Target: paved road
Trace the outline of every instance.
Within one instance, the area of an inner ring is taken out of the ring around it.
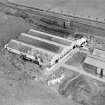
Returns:
[[[101,78],[98,77],[84,71],[82,68],[80,69],[70,65],[64,64],[62,66],[71,70],[79,73],[94,79],[99,80],[97,81],[104,82],[105,84],[105,79]]]
[[[88,18],[88,19],[99,20],[105,22],[105,13],[104,15],[105,7],[105,0],[42,0],[44,1],[40,0],[10,0],[8,1],[24,5],[35,7],[47,10],[49,10],[47,9],[61,13],[62,12],[66,14],[76,15],[76,16]]]

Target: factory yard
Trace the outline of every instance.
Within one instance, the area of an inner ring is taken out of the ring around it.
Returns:
[[[77,52],[76,54],[71,57],[73,58],[68,59],[65,63],[65,64],[75,66],[73,67],[77,67],[83,64],[84,59],[86,58],[87,54],[82,52]]]

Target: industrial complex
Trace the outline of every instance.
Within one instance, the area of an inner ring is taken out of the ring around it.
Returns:
[[[54,66],[56,64],[67,55],[71,53],[72,53],[73,50],[78,49],[81,47],[84,47],[87,43],[87,39],[86,37],[82,37],[84,38],[74,40],[74,39],[71,40],[59,37],[53,36],[55,35],[48,34],[44,32],[41,32],[36,30],[30,29],[28,33],[21,33],[20,36],[16,39],[11,39],[8,44],[5,45],[5,48],[9,51],[13,53],[17,54],[25,58],[25,59],[29,59],[34,62],[35,62],[39,65],[41,66],[45,66],[49,68],[50,66],[50,68]],[[47,36],[49,37],[46,37]],[[57,42],[54,42],[55,41]]]
[[[19,17],[21,17],[37,28],[35,29],[30,29],[25,33],[20,33],[20,34],[17,38],[13,39],[12,39],[6,44],[4,48],[8,50],[9,52],[14,53],[18,55],[23,59],[33,62],[39,66],[44,68],[45,74],[51,74],[58,68],[66,62],[68,62],[68,60],[72,59],[75,54],[79,52],[82,52],[86,54],[86,56],[80,65],[81,65],[82,69],[84,69],[83,72],[86,72],[86,76],[89,73],[93,75],[93,77],[97,76],[98,79],[103,81],[102,77],[104,77],[104,68],[105,70],[104,63],[104,34],[105,30],[102,27],[91,25],[87,22],[90,20],[86,20],[81,18],[80,20],[78,19],[74,20],[72,16],[66,19],[65,20],[66,16],[60,17],[61,15],[54,12],[46,11],[38,9],[32,9],[31,11],[27,10],[28,7],[20,5],[12,3],[7,4],[8,11],[4,11],[7,13],[11,13],[9,14],[18,16],[18,9],[25,10],[24,13],[20,13]],[[13,13],[8,8],[13,8],[17,11]],[[82,72],[77,70],[77,72],[81,73],[82,75]],[[97,61],[97,63],[93,62]],[[95,68],[96,70],[92,69]]]
[[[3,48],[1,50],[0,54],[1,58],[0,63],[2,73],[0,71],[0,76],[3,72],[8,78],[14,81],[19,81],[20,87],[24,90],[23,84],[30,87],[37,84],[38,82],[41,86],[47,88],[43,91],[51,89],[47,94],[55,92],[58,97],[62,97],[62,101],[65,96],[67,100],[72,100],[77,103],[81,105],[105,105],[101,102],[105,102],[105,23],[97,21],[93,21],[88,19],[64,14],[38,8],[29,7],[11,2],[6,3],[8,4],[0,3],[2,6],[2,11],[8,16],[13,18],[20,19],[19,21],[26,23],[28,28],[24,31],[17,32],[15,37],[15,33],[11,33],[14,37],[9,38],[4,44]],[[56,99],[54,96],[50,95],[54,100]],[[31,83],[31,86],[27,83],[27,81]],[[24,91],[23,98],[26,94]],[[99,104],[97,100],[101,100],[100,102]],[[42,90],[40,87],[39,89],[41,92]],[[14,92],[18,94],[18,91]],[[32,90],[30,94],[33,94]],[[26,103],[21,105],[27,105]],[[44,93],[39,92],[43,95]],[[25,28],[27,26],[23,25]],[[53,105],[58,105],[57,103]],[[78,105],[78,104],[72,104],[74,105]],[[7,66],[7,70],[5,69]],[[21,99],[20,97],[17,98]],[[10,30],[11,32],[11,27]],[[40,105],[42,104],[37,104]],[[64,104],[67,105],[69,104]]]

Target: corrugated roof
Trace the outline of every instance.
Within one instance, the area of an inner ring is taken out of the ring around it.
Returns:
[[[8,42],[8,47],[16,50],[20,51],[20,50],[20,49],[24,48],[23,49],[26,48],[24,49],[31,50],[33,50],[31,49],[35,50],[46,53],[47,54],[49,54],[53,56],[56,54],[49,51],[42,49],[38,47],[35,47],[26,43],[16,40],[12,39],[13,40],[10,40],[9,44]],[[22,51],[23,51],[22,49],[21,52]]]
[[[32,29],[30,29],[28,33],[29,34],[33,36],[39,37],[44,39],[58,43],[64,45],[68,46],[71,45],[72,41],[73,40],[69,40],[55,35],[50,34],[43,32]]]
[[[86,63],[92,65],[96,67],[103,68],[105,69],[105,62],[94,57],[89,56],[85,59],[84,63]]]
[[[105,59],[105,51],[98,49],[94,49],[93,54],[95,56],[101,57],[101,58]]]
[[[63,47],[52,44],[46,42],[36,39],[26,36],[21,35],[18,37],[18,41],[20,41],[31,45],[35,47],[38,47],[42,49],[56,53],[61,53],[61,52],[63,49]]]

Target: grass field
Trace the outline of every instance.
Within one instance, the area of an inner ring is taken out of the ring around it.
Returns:
[[[8,16],[1,12],[0,13],[0,46],[2,46],[6,43],[12,38],[16,38],[21,32],[26,32],[29,28],[30,26],[22,20],[22,19],[11,16]]]

